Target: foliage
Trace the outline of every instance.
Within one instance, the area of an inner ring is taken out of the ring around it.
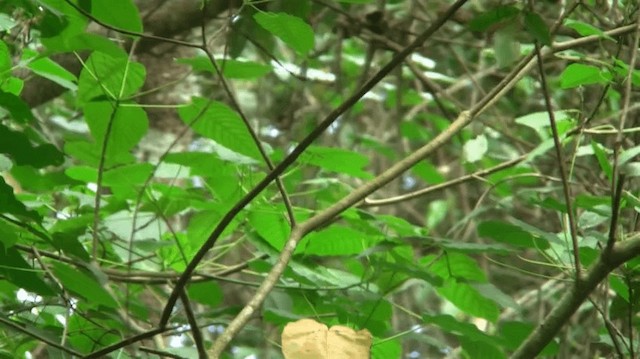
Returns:
[[[372,358],[429,357],[505,358],[548,357],[635,357],[638,351],[637,326],[640,203],[636,183],[640,170],[635,88],[640,84],[637,67],[638,7],[634,1],[602,6],[590,1],[529,3],[420,1],[314,0],[233,1],[13,0],[0,2],[0,307],[0,358],[43,357],[177,357],[280,357],[279,338],[284,325],[302,318],[369,331],[373,337]]]

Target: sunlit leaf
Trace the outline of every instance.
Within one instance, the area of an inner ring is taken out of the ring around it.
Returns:
[[[606,84],[611,75],[606,75],[598,68],[590,65],[586,65],[578,63],[573,63],[564,70],[560,76],[561,86],[564,89],[572,88],[584,85],[597,84]]]
[[[263,162],[258,149],[240,115],[225,104],[215,101],[208,101],[202,98],[194,98],[190,106],[180,108],[179,113],[183,121],[191,126],[196,132],[237,153]]]
[[[258,12],[254,16],[255,21],[268,31],[283,41],[301,55],[305,55],[314,48],[314,33],[312,28],[300,18],[284,13],[280,13]]]

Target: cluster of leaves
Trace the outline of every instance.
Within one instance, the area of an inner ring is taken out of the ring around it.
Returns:
[[[436,15],[417,1],[390,0],[378,7],[366,0],[316,1],[289,0],[200,3],[196,11],[203,24],[197,37],[190,32],[193,22],[180,33],[150,34],[144,19],[158,14],[131,0],[8,0],[0,5],[0,200],[0,357],[13,358],[45,353],[53,357],[204,357],[214,341],[224,350],[223,332],[234,336],[226,357],[279,357],[278,334],[285,324],[303,317],[367,330],[373,335],[373,358],[464,356],[474,358],[553,356],[635,355],[638,248],[637,227],[640,202],[632,186],[640,171],[632,89],[640,84],[640,73],[635,68],[637,37],[635,4],[606,9],[613,22],[587,1],[561,8],[484,4],[449,11],[446,0]],[[191,51],[168,66],[185,67],[198,80],[185,103],[146,103],[144,95],[177,89],[145,88],[147,80],[163,71],[142,60],[143,52],[166,44]],[[155,109],[169,107],[180,122],[177,136],[150,157],[141,150],[161,128],[148,115]],[[43,103],[28,95],[39,79],[59,91]],[[564,291],[572,304],[558,314],[559,325],[536,326],[551,307],[565,308]],[[579,307],[583,326],[556,336]],[[64,56],[71,58],[79,70],[60,65]],[[240,310],[251,300],[258,312]]]

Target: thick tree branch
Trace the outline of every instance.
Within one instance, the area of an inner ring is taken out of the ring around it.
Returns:
[[[536,357],[553,338],[593,291],[607,276],[611,272],[621,265],[639,255],[640,255],[640,234],[637,233],[627,239],[615,244],[610,252],[603,252],[588,272],[583,281],[573,283],[571,288],[561,299],[555,308],[549,313],[545,319],[521,345],[511,357],[511,359],[523,359]]]

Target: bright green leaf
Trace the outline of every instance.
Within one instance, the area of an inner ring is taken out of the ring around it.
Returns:
[[[256,231],[262,237],[276,250],[282,250],[286,241],[289,237],[290,229],[290,225],[287,220],[286,213],[283,207],[258,207],[249,214],[249,222]]]
[[[143,31],[140,15],[136,6],[132,0],[93,0],[89,1],[80,1],[81,6],[93,16],[99,20],[107,24],[121,29],[139,33]]]
[[[301,55],[305,55],[314,48],[314,33],[312,28],[308,24],[298,17],[283,13],[259,12],[254,15],[255,21],[272,34],[281,39],[284,43],[288,45]]]
[[[615,41],[614,39],[607,35],[601,30],[590,24],[583,22],[570,19],[566,19],[564,25],[565,26],[571,28],[577,31],[580,35],[585,37],[588,36],[595,35],[606,38],[610,40]]]
[[[84,107],[84,114],[92,135],[98,146],[102,147],[105,141],[108,140],[107,147],[106,156],[110,158],[129,151],[138,143],[147,131],[148,127],[148,120],[145,111],[138,107],[119,107],[114,110],[112,104],[105,102],[89,102]]]
[[[262,158],[254,141],[238,113],[233,110],[226,105],[216,101],[209,101],[202,98],[194,98],[190,106],[180,108],[179,113],[182,119],[186,124],[190,125],[193,130],[202,135],[213,140],[218,144],[236,153],[258,160],[262,161]]]
[[[460,253],[450,253],[440,258],[430,266],[430,271],[444,279],[451,278],[455,278],[460,280],[476,282],[486,282],[486,276],[482,270],[481,270],[476,261],[465,255]]]
[[[100,52],[94,52],[86,62],[79,79],[77,99],[79,106],[96,98],[105,99],[121,99],[135,94],[142,86],[144,82],[146,73],[145,67],[141,64],[136,62],[132,62],[126,57],[113,57]]]
[[[12,67],[11,55],[7,46],[4,41],[0,40],[0,79],[4,78],[10,73],[8,73]]]
[[[77,77],[58,64],[47,57],[43,57],[30,62],[27,66],[35,73],[56,83],[63,87],[73,91],[77,89]]]
[[[359,254],[382,239],[382,237],[378,237],[358,231],[349,227],[333,225],[328,228],[318,232],[313,232],[307,235],[301,242],[295,252],[308,255],[341,256],[346,255],[354,255]]]
[[[300,157],[300,162],[317,166],[329,171],[346,174],[356,177],[368,179],[373,177],[368,173],[362,169],[369,163],[369,159],[365,156],[361,154],[340,148],[315,146],[310,146]]]
[[[373,344],[371,350],[371,357],[374,359],[397,359],[401,358],[402,352],[402,348],[401,341],[398,339],[391,340],[385,339],[384,341],[380,341],[378,338],[374,338]]]
[[[586,65],[578,63],[573,63],[564,70],[560,76],[561,84],[561,88],[566,89],[573,88],[584,85],[597,84],[606,84],[608,80],[607,76],[603,74],[599,68],[590,65]]]

